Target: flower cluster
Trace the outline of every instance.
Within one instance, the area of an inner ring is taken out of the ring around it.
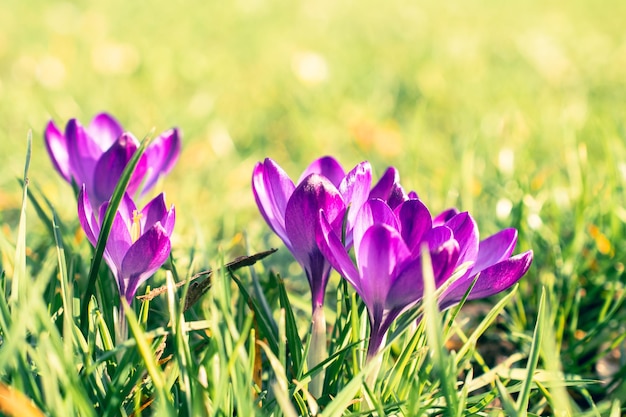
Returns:
[[[424,296],[422,253],[426,250],[431,260],[437,289],[446,283],[438,301],[441,310],[459,303],[471,287],[468,300],[487,297],[512,287],[526,272],[532,261],[532,250],[512,257],[517,238],[516,229],[506,229],[481,241],[476,223],[469,213],[450,209],[434,217],[414,191],[406,194],[399,182],[399,174],[395,168],[389,168],[370,192],[371,174],[368,162],[361,163],[346,176],[334,158],[326,157],[316,161],[309,167],[296,187],[275,162],[267,159],[255,167],[252,183],[257,205],[269,225],[281,238],[305,271],[311,287],[314,309],[323,300],[330,266],[335,269],[352,285],[367,307],[370,321],[369,358],[377,353],[390,325],[399,315],[418,304]],[[355,262],[348,252],[353,245]]]
[[[115,215],[103,256],[115,276],[120,296],[131,302],[139,285],[156,272],[167,259],[171,248],[170,237],[174,228],[175,216],[174,208],[167,209],[162,192],[142,209],[138,210],[132,196],[136,194],[142,196],[155,186],[158,180],[172,169],[179,156],[181,147],[179,130],[175,128],[163,133],[151,142],[139,160]],[[96,246],[109,202],[124,170],[139,147],[139,142],[130,132],[125,132],[119,123],[109,114],[101,113],[94,117],[86,129],[75,119],[69,120],[62,134],[53,121],[49,122],[44,133],[45,144],[55,168],[66,181],[79,187],[78,204],[78,216],[82,227],[92,245]]]

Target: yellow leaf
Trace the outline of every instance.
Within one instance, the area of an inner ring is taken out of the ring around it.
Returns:
[[[31,399],[26,396],[22,393],[7,385],[0,383],[0,413],[9,417],[15,416],[24,417],[44,417],[44,413],[36,406],[34,404]]]

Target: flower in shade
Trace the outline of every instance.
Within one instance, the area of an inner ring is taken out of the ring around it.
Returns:
[[[367,199],[371,182],[371,169],[369,163],[363,162],[359,164],[347,174],[333,157],[323,157],[313,162],[304,172],[296,186],[281,167],[268,158],[256,165],[253,172],[252,185],[255,200],[262,215],[270,227],[282,240],[304,270],[311,288],[313,308],[323,305],[325,291],[330,271],[330,265],[319,250],[316,239],[318,232],[318,212],[322,209],[326,214],[326,218],[337,235],[345,237],[342,244],[351,242],[352,228],[358,209]]]
[[[370,339],[367,356],[373,357],[379,349],[389,327],[396,317],[422,300],[424,293],[424,283],[422,269],[422,248],[426,248],[431,259],[436,288],[440,287],[454,275],[460,275],[444,289],[438,300],[441,309],[448,308],[460,302],[470,287],[475,284],[468,296],[469,300],[491,296],[512,286],[526,273],[532,261],[532,250],[512,257],[517,238],[516,229],[505,229],[481,241],[475,221],[469,214],[448,210],[433,220],[429,211],[419,199],[414,198],[403,201],[393,209],[383,200],[373,198],[363,205],[356,217],[353,232],[356,265],[342,244],[333,226],[324,212],[320,212],[320,232],[318,236],[319,247],[330,263],[355,289],[367,307],[370,321]]]
[[[130,133],[124,132],[120,124],[110,114],[102,113],[95,116],[87,128],[83,127],[76,119],[71,119],[67,124],[63,133],[57,127],[52,119],[47,125],[44,134],[45,145],[56,169],[67,182],[74,183],[78,186],[85,184],[88,195],[95,207],[110,199],[114,189],[119,180],[124,169],[139,146],[139,141]],[[132,195],[139,191],[142,195],[154,186],[160,177],[168,173],[173,167],[179,156],[181,146],[179,130],[175,128],[167,131],[151,141],[141,158],[126,190]]]
[[[130,196],[125,192],[117,211],[107,241],[103,257],[111,269],[115,277],[120,295],[126,299],[130,305],[139,286],[157,271],[168,258],[171,248],[170,237],[174,228],[175,218],[175,211],[173,206],[168,209],[165,203],[164,193],[162,193],[149,202],[142,210],[138,210]],[[95,248],[103,221],[109,203],[105,202],[101,207],[98,214],[94,213],[84,185],[83,185],[78,197],[78,213],[80,223],[89,241]]]

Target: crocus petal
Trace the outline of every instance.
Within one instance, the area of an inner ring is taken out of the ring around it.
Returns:
[[[165,196],[162,192],[145,205],[141,212],[142,214],[141,218],[142,230],[146,230],[150,228],[157,222],[161,222],[166,218],[168,211],[165,201]]]
[[[67,141],[68,157],[70,164],[70,169],[72,176],[77,184],[85,184],[91,190],[95,166],[96,162],[102,154],[102,150],[92,140],[88,135],[80,123],[76,119],[71,119],[66,126],[65,134]],[[94,198],[91,194],[89,197]]]
[[[97,144],[102,152],[108,149],[118,138],[123,132],[123,128],[117,121],[117,120],[107,113],[100,113],[94,117],[87,129],[88,134],[92,137],[93,142]]]
[[[478,228],[475,221],[467,212],[464,212],[454,216],[444,224],[451,229],[454,235],[454,237],[459,243],[460,250],[459,265],[469,261],[474,262],[478,254],[479,240],[479,235]]]
[[[437,288],[447,281],[459,265],[458,261],[460,254],[459,242],[454,239],[450,239],[442,243],[436,247],[431,246],[429,249],[435,282]]]
[[[397,169],[393,167],[389,167],[380,179],[378,183],[373,187],[370,193],[370,198],[377,198],[387,202],[391,209],[395,209],[400,204],[408,199],[408,197],[401,186]]]
[[[424,234],[423,241],[427,246],[430,255],[436,287],[438,287],[446,281],[455,270],[459,258],[460,250],[458,241],[455,239],[451,229],[445,226],[439,226],[428,231]],[[421,246],[412,252],[414,258],[421,256]]]
[[[113,270],[120,267],[125,256],[132,244],[132,239],[131,232],[129,229],[130,224],[123,219],[119,212],[117,212],[114,218],[109,235],[107,240],[106,249],[111,260],[113,266],[110,265]]]
[[[98,217],[96,218],[100,219],[99,223],[101,224],[103,219],[105,218],[106,212],[108,208],[109,202],[110,201],[105,201],[100,207],[98,213]],[[128,217],[132,219],[132,216]]]
[[[128,193],[124,193],[119,205],[117,211],[116,215],[120,215],[124,222],[129,225],[133,223],[135,219],[137,208],[133,200]],[[100,219],[102,223],[104,215],[104,210]],[[108,205],[108,201],[103,207],[104,209]]]
[[[379,199],[371,199],[364,203],[358,213],[354,223],[353,234],[355,253],[359,253],[359,247],[365,233],[372,225],[380,223],[382,224],[386,224],[399,231],[399,225],[396,216],[386,203]]]
[[[352,240],[352,233],[349,233],[353,227],[358,212],[362,205],[367,201],[371,184],[371,165],[365,161],[356,166],[344,177],[339,186],[339,191],[343,197],[345,204],[349,205],[347,217],[347,240]],[[347,241],[346,247],[351,245]]]
[[[400,185],[401,184],[396,184],[393,189],[387,201],[389,205],[392,209],[395,208],[408,199],[406,194]]]
[[[148,190],[152,189],[160,177],[170,172],[178,159],[181,149],[181,141],[179,129],[175,128],[163,133],[150,143],[144,154],[147,161],[148,173],[144,181],[144,185],[141,194],[144,195]]]
[[[360,296],[360,278],[359,273],[355,266],[346,249],[330,224],[323,210],[320,210],[319,216],[320,228],[317,233],[316,237],[316,241],[321,252],[328,261],[357,291]]]
[[[433,226],[439,226],[443,225],[449,220],[453,217],[460,213],[459,212],[456,208],[450,208],[446,210],[437,215],[433,220]]]
[[[119,282],[120,278],[120,273],[121,263],[124,255],[132,243],[132,238],[130,229],[135,219],[135,215],[136,207],[133,201],[126,192],[122,198],[115,214],[111,229],[108,237],[103,256]],[[99,225],[103,223],[109,204],[108,200],[100,206],[98,221]],[[121,286],[119,290],[124,290]]]
[[[147,204],[142,211],[141,221],[142,223],[142,230],[146,230],[152,227],[156,222],[160,222],[168,235],[172,234],[175,222],[175,210],[172,205],[168,211],[165,202],[165,197],[164,193],[161,193]]]
[[[268,224],[272,229],[283,241],[291,252],[291,244],[285,230],[285,212],[287,204],[295,188],[294,184],[282,168],[272,160],[268,158],[262,163],[257,163],[253,171],[252,186],[254,197],[257,205],[262,215]]]
[[[517,229],[509,228],[501,231],[481,241],[479,245],[479,250],[476,262],[472,269],[473,273],[479,272],[490,266],[502,261],[510,257],[515,247],[517,239]]]
[[[160,223],[156,223],[153,227],[148,230],[131,246],[123,260],[121,266],[122,275],[126,282],[125,289],[126,300],[131,301],[134,296],[138,286],[140,285],[157,271],[165,262],[170,254],[171,246],[170,239],[165,230]]]
[[[514,285],[528,270],[532,262],[533,256],[533,251],[528,251],[491,266],[481,271],[474,287],[468,297],[468,300],[472,300],[491,296],[503,291]],[[460,302],[462,298],[474,280],[475,274],[455,281],[442,295],[439,301],[439,305],[442,310],[450,307]]]
[[[329,156],[325,156],[314,161],[307,167],[300,177],[297,183],[299,184],[307,177],[311,174],[318,174],[325,177],[338,189],[346,174],[342,167],[335,158]]]
[[[311,174],[302,181],[294,191],[287,205],[285,212],[285,229],[292,246],[292,252],[294,256],[305,270],[310,283],[314,300],[322,298],[326,285],[330,266],[326,263],[317,245],[316,238],[319,226],[318,221],[319,211],[323,210],[329,222],[335,231],[340,233],[345,207],[343,200],[335,186],[325,177],[315,174]]]
[[[389,291],[387,308],[396,309],[413,305],[423,297],[423,267],[420,246],[412,254],[412,258],[401,265],[399,274]],[[452,237],[452,233],[447,227],[439,227],[428,232],[425,237],[424,244],[428,245],[428,249],[436,287],[438,287],[449,278],[455,267],[459,256],[459,249],[458,242]]]
[[[409,249],[413,252],[419,251],[419,245],[422,240],[425,233],[432,228],[431,214],[425,205],[419,200],[407,200],[395,209],[395,213],[400,222],[400,230],[403,238]]]
[[[81,226],[91,244],[95,247],[97,243],[98,236],[100,231],[100,226],[95,216],[90,202],[87,195],[84,183],[81,187],[78,197],[78,215]]]
[[[86,192],[85,185],[83,184],[78,196],[78,215],[81,226],[91,244],[96,248],[101,228],[101,222],[104,217],[108,203],[103,204],[100,210],[99,220],[94,214],[91,203]],[[119,274],[119,266],[121,264],[114,259],[115,255],[121,261],[121,256],[115,252],[123,246],[116,242],[114,235],[118,233],[116,230],[120,227],[119,222],[116,222],[119,212],[113,222],[112,228],[103,253],[103,258],[109,266],[118,280]],[[114,250],[113,254],[110,252]]]
[[[377,183],[372,187],[370,194],[370,198],[377,198],[382,200],[386,202],[388,198],[394,185],[399,182],[399,173],[395,167],[388,167]]]
[[[404,262],[399,268],[398,275],[393,283],[391,283],[387,296],[385,304],[387,309],[397,309],[406,307],[414,304],[422,299],[424,287],[423,284],[423,269],[421,257],[408,262]]]
[[[372,226],[365,232],[359,250],[356,254],[357,263],[361,273],[361,291],[364,301],[371,310],[376,305],[385,306],[390,287],[397,278],[398,266],[410,258],[411,254],[398,231],[388,225],[379,223]]]
[[[59,130],[56,126],[53,121],[49,121],[44,132],[44,139],[45,145],[55,168],[62,176],[66,181],[71,183],[71,173],[68,152],[67,138]]]
[[[176,216],[175,207],[172,205],[169,210],[165,218],[161,221],[162,225],[166,231],[167,234],[171,236],[172,233],[174,228]]]
[[[342,215],[345,211],[343,199],[335,187],[324,177],[316,174],[312,174],[300,183],[292,195],[285,210],[286,230],[289,240],[292,244],[294,251],[294,256],[305,265],[307,254],[317,247],[316,242],[316,228],[319,210],[323,210],[329,222],[335,231],[340,231],[342,226]]]
[[[133,156],[139,145],[136,139],[130,134],[124,132],[118,139],[99,159],[96,164],[94,171],[94,179],[93,188],[95,201],[100,203],[109,199],[112,195],[126,166]],[[145,158],[141,158],[135,169],[127,188],[127,192],[132,195],[138,188],[145,174],[147,167]]]

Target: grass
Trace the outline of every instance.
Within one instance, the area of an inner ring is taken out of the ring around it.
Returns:
[[[617,416],[624,413],[626,308],[624,302],[626,139],[624,119],[626,45],[623,34],[624,5],[616,1],[598,4],[582,0],[570,2],[405,2],[305,2],[242,0],[229,4],[193,1],[182,4],[158,0],[145,7],[115,0],[101,3],[8,0],[0,5],[0,217],[0,413],[39,408],[45,415],[309,415],[319,410],[324,415],[394,414],[407,415],[556,415]],[[305,369],[310,315],[307,283],[290,254],[262,221],[251,196],[250,181],[253,164],[269,155],[296,178],[313,157],[334,154],[347,168],[367,158],[379,177],[389,164],[399,168],[405,188],[414,189],[434,212],[453,206],[472,212],[484,237],[506,226],[520,231],[519,251],[534,249],[534,265],[514,291],[440,315],[432,309],[418,327],[410,317],[401,318],[390,335],[394,342],[381,353],[383,366],[373,387],[363,385],[369,371],[363,362],[366,314],[354,292],[334,275],[328,293],[329,355],[323,396],[317,402],[306,392],[306,383],[319,369]],[[133,338],[116,346],[112,309],[118,303],[105,266],[93,271],[99,276],[94,298],[85,298],[93,252],[80,232],[72,190],[55,175],[40,136],[50,117],[61,125],[74,116],[85,123],[102,109],[110,112],[139,137],[177,125],[184,133],[182,160],[161,185],[178,212],[172,259],[148,284],[170,286],[164,294],[125,311]],[[174,289],[171,283],[273,246],[280,250],[256,265],[231,274],[215,273],[212,289],[183,315],[186,288]],[[81,308],[87,312],[87,323],[80,322]]]

